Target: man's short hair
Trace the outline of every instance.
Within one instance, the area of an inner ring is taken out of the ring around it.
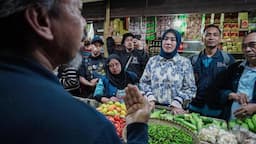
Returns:
[[[6,0],[2,0],[0,3],[0,18],[5,18],[10,16],[14,14],[22,11],[26,9],[28,6],[33,5],[39,4],[44,6],[48,8],[48,10],[51,10],[55,3],[57,3],[57,0]]]
[[[205,33],[206,30],[210,28],[214,28],[218,29],[218,30],[221,35],[221,30],[220,29],[217,25],[211,24],[210,24],[206,26],[205,27],[203,31]]]
[[[11,48],[21,52],[25,52],[30,51],[28,47],[21,49],[18,46],[19,43],[24,43],[22,44],[26,45],[29,43],[31,43],[31,39],[36,39],[34,33],[34,31],[29,24],[24,16],[24,13],[27,8],[32,7],[36,9],[37,8],[42,8],[46,10],[50,17],[57,17],[59,14],[59,1],[57,0],[1,0],[0,5],[0,20],[2,32],[3,33],[0,37],[2,43],[0,44],[4,46],[3,51],[10,51],[10,46]],[[7,27],[8,31],[4,31]],[[11,42],[16,40],[16,43]],[[16,25],[19,24],[19,26]]]
[[[243,41],[242,41],[244,44],[244,40],[248,37],[247,36],[251,34],[256,34],[256,30],[253,30],[251,31],[243,37]]]
[[[141,40],[141,35],[134,35],[134,38],[140,40]]]
[[[134,38],[134,35],[131,33],[125,33],[123,36],[121,43],[123,45],[127,37],[131,37]]]

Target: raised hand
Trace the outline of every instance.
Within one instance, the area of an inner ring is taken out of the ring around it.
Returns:
[[[150,115],[150,111],[151,111],[150,105],[146,98],[141,94],[137,86],[131,85],[129,84],[126,88],[125,90],[126,94],[124,97],[124,101],[126,106],[127,111],[126,120],[127,125],[133,123],[139,122],[140,123],[147,123]]]

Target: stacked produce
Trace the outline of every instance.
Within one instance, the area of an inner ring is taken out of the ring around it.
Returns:
[[[124,118],[126,114],[126,109],[125,104],[119,102],[115,102],[111,101],[110,102],[103,104],[100,105],[97,109],[97,110],[105,115],[112,116],[116,116],[116,115],[121,117]]]
[[[212,127],[201,129],[201,130],[198,135],[198,139],[204,144],[255,144],[256,142],[256,134],[242,127],[235,127],[231,130],[227,131],[216,127],[210,126]]]
[[[249,130],[253,132],[256,132],[256,114],[252,115],[254,116],[243,118],[245,119],[236,119],[229,121],[229,126],[231,129],[235,127],[236,126],[240,126]]]
[[[207,128],[202,128],[199,133],[198,136],[200,142],[207,142],[209,144],[237,144],[236,136],[232,133],[225,130],[215,126],[211,126]]]
[[[120,138],[122,137],[122,133],[123,129],[125,126],[125,120],[124,118],[126,114],[126,109],[125,104],[118,102],[114,102],[110,101],[110,102],[103,104],[102,104],[96,109],[100,112],[107,116],[107,117],[112,123],[115,126],[116,130],[117,133]]]
[[[227,129],[227,125],[225,121],[219,120],[213,118],[201,116],[199,114],[195,113],[186,114],[180,115],[173,115],[165,110],[157,110],[151,114],[151,118],[155,118],[169,120],[174,121],[185,126],[195,132],[199,132],[202,128],[212,126],[210,125],[214,125],[221,128],[226,129]]]
[[[191,144],[193,143],[192,139],[193,141],[192,137],[182,130],[175,127],[173,127],[165,125],[151,123],[150,125],[149,123],[149,144]]]

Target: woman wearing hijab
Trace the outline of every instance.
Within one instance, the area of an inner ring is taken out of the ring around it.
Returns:
[[[196,92],[196,87],[193,72],[192,66],[190,62],[187,58],[180,56],[177,51],[180,45],[181,41],[181,36],[177,30],[171,29],[167,29],[163,35],[161,40],[162,44],[160,54],[150,58],[146,66],[143,74],[140,80],[140,88],[145,94],[152,105],[153,108],[155,104],[160,105],[169,106],[174,114],[181,114],[187,112],[183,109],[187,103],[191,101],[192,97],[194,97]]]
[[[127,71],[124,69],[124,65],[121,62],[121,60],[119,56],[115,54],[111,54],[106,61],[106,71],[105,69],[106,74],[107,75],[100,79],[96,86],[96,88],[94,94],[95,99],[103,103],[105,103],[111,101],[121,101],[122,98],[120,97],[124,96],[125,92],[124,91],[125,87],[129,84],[136,84],[138,81],[137,75],[133,72]]]

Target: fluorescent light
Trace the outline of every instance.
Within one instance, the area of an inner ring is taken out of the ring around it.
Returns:
[[[178,19],[177,18],[174,22],[174,26],[176,27],[180,27],[182,23],[182,21]]]

